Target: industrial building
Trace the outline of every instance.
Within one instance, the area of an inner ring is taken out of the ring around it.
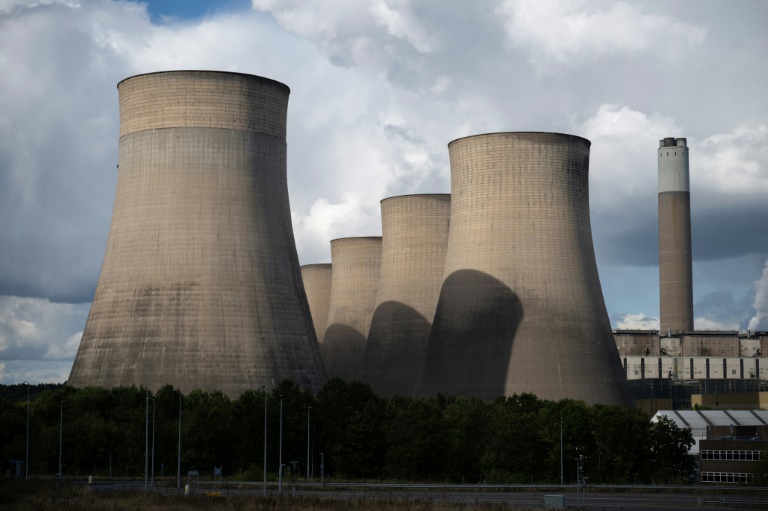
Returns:
[[[382,236],[382,257],[376,302],[363,358],[363,378],[380,395],[391,396],[395,395],[412,396],[423,364],[426,347],[442,283],[444,262],[447,248],[450,216],[450,194],[425,194],[391,197],[381,201]]]
[[[187,392],[197,387],[233,395],[287,378],[316,391],[329,375],[368,381],[381,395],[457,395],[487,399],[529,391],[545,399],[577,398],[590,403],[627,404],[633,396],[650,409],[667,401],[675,408],[690,406],[691,395],[767,391],[768,363],[762,363],[768,332],[703,332],[694,330],[689,169],[689,156],[686,138],[662,138],[658,147],[659,206],[660,331],[611,330],[595,262],[589,213],[589,141],[578,136],[532,132],[494,133],[461,138],[450,142],[451,194],[407,195],[382,200],[382,237],[341,238],[331,241],[332,264],[298,266],[286,180],[286,118],[289,90],[283,83],[251,75],[202,71],[177,71],[136,75],[119,83],[120,115],[118,182],[111,228],[100,279],[69,382],[75,386],[174,385]]]
[[[332,281],[332,264],[311,264],[301,266],[301,270],[304,287],[306,294],[318,343],[323,343],[330,303],[330,297]]]
[[[689,410],[685,411],[659,410],[651,420],[656,421],[661,417],[665,417],[673,421],[680,429],[690,429],[695,443],[688,453],[697,457],[699,464],[699,481],[704,484],[722,485],[751,483],[759,467],[759,462],[768,459],[768,411],[760,410]]]
[[[458,139],[449,144],[451,171],[451,219],[443,282],[416,395],[458,395],[488,399],[529,391],[544,399],[576,398],[590,403],[625,404],[629,402],[625,379],[611,331],[596,266],[589,213],[589,141],[577,136],[549,133],[518,132],[485,134]]]
[[[119,82],[120,124],[118,179],[112,221],[100,278],[69,381],[74,387],[149,385],[153,390],[170,383],[186,393],[194,389],[217,390],[233,396],[275,380],[291,379],[307,389],[318,390],[325,378],[300,272],[292,227],[286,177],[286,117],[290,88],[274,80],[245,74],[202,71],[176,71],[138,75]]]
[[[349,380],[364,378],[361,371],[362,359],[375,305],[381,265],[382,237],[352,237],[331,240],[332,275],[331,295],[327,323],[321,350],[326,371],[329,377],[338,377]]]
[[[689,172],[689,152],[686,139],[668,137],[659,141],[658,166],[660,330],[614,330],[614,337],[628,382],[635,398],[645,410],[652,412],[659,407],[670,406],[676,409],[691,408],[694,395],[710,396],[722,394],[755,393],[768,389],[768,360],[762,361],[768,347],[768,332],[708,331],[695,331],[694,326]]]

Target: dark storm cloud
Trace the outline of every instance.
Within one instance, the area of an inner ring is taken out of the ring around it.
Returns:
[[[768,204],[746,205],[742,206],[735,204],[728,209],[703,211],[692,215],[691,224],[693,261],[713,261],[737,258],[749,254],[768,254],[768,236],[765,235],[768,216]],[[601,215],[596,217],[593,227],[596,232],[596,244],[600,249],[606,263],[639,266],[658,266],[658,217],[645,214],[643,218],[630,220],[618,215]],[[619,225],[630,225],[627,229],[615,231]],[[605,232],[611,232],[607,235],[601,235]]]

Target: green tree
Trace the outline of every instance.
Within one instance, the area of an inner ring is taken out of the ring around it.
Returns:
[[[695,458],[688,453],[694,442],[691,430],[687,428],[679,428],[676,423],[667,417],[662,416],[655,422],[651,423],[650,434],[651,441],[650,446],[650,452],[654,467],[653,478],[653,483],[666,483],[685,484],[689,482],[693,476],[695,468]]]

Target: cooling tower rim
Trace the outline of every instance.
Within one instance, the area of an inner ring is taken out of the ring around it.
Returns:
[[[141,73],[129,76],[119,81],[116,87],[119,89],[122,83],[138,77],[161,74],[188,74],[207,73],[227,75],[240,76],[272,84],[285,89],[286,93],[290,94],[290,87],[283,83],[273,79],[257,75],[245,73],[214,70],[168,70],[164,71],[160,71]]]
[[[388,197],[384,198],[385,199],[380,200],[380,203],[391,200],[396,199],[400,199],[410,197],[437,197],[442,198],[446,197],[450,198],[451,194],[449,193],[423,193],[421,194],[407,194]]]
[[[496,135],[554,135],[569,138],[582,140],[589,146],[591,146],[591,141],[583,137],[576,135],[557,132],[529,131],[513,131],[511,132],[491,132],[466,136],[457,138],[448,143],[448,147],[457,142],[468,139]]]
[[[308,264],[302,265],[299,267],[303,269],[306,268],[313,268],[317,267],[326,268],[330,268],[332,267],[332,263],[310,263]]]
[[[362,236],[354,237],[356,236],[352,236],[348,237],[344,237],[336,238],[331,240],[331,243],[340,241],[351,240],[381,240],[383,236]]]

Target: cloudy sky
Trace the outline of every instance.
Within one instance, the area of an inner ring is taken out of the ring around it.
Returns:
[[[460,136],[497,131],[554,131],[580,135],[593,141],[590,178],[593,232],[603,290],[613,326],[658,328],[657,181],[656,151],[660,137],[687,137],[691,151],[695,316],[697,329],[768,329],[768,129],[767,2],[760,0],[601,1],[597,0],[288,0],[218,1],[0,0],[0,383],[62,381],[67,379],[98,279],[108,233],[115,191],[118,136],[117,81],[137,73],[178,69],[216,69],[258,74],[290,85],[288,186],[301,264],[330,261],[329,240],[336,237],[380,234],[379,200],[392,195],[450,191],[447,143]]]

